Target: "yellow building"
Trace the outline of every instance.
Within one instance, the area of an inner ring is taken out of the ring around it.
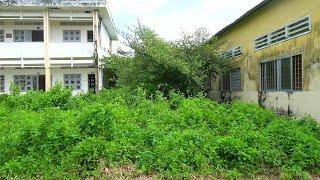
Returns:
[[[320,1],[316,0],[265,0],[232,23],[216,34],[216,36],[226,40],[226,43],[222,46],[223,56],[236,62],[238,69],[233,72],[229,75],[224,76],[221,81],[221,88],[213,91],[213,95],[221,97],[228,97],[234,100],[257,103],[265,107],[282,114],[292,114],[298,116],[309,114],[320,121]]]

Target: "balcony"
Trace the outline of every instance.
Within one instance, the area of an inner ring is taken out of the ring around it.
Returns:
[[[42,42],[20,42],[18,43],[0,43],[0,66],[11,66],[15,67],[34,66],[43,66],[44,64],[44,59],[43,61],[44,53],[44,47]]]
[[[93,54],[94,56],[94,44],[92,43],[66,42],[62,43],[50,43],[49,46],[49,50],[50,62],[52,66],[52,67],[71,66],[69,67],[78,66],[90,66],[94,65]]]
[[[17,42],[15,43],[0,43],[0,67],[44,67],[44,46],[43,42]],[[50,64],[54,67],[66,67],[89,66],[94,66],[93,54],[94,56],[94,47],[93,43],[73,43],[65,42],[63,43],[49,43],[49,50]]]
[[[79,57],[84,58],[93,57],[94,53],[94,47],[93,43],[89,43],[69,42],[65,42],[61,43],[50,43],[49,46],[49,56],[55,58],[74,57]]]
[[[44,7],[106,7],[106,1],[104,0],[0,0],[0,6],[15,6],[20,7],[18,6],[34,7],[32,6],[37,7],[41,6]]]
[[[18,42],[14,43],[0,43],[0,58],[19,58],[17,59],[26,58],[43,58],[44,56],[44,47],[43,42]]]

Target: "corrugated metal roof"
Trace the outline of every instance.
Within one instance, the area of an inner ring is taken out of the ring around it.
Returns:
[[[272,1],[273,0],[264,0],[256,6],[250,10],[248,11],[243,15],[235,21],[227,26],[225,27],[217,33],[216,32],[215,36],[219,36],[221,35],[237,24],[243,20],[245,19],[252,14],[256,12],[266,5]]]

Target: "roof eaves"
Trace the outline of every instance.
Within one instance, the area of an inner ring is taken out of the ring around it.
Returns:
[[[227,31],[234,26],[251,15],[259,10],[266,5],[272,1],[273,0],[263,0],[262,2],[257,5],[253,8],[248,11],[239,18],[232,23],[225,27],[217,33],[216,32],[215,36],[219,36],[223,34],[223,33]]]

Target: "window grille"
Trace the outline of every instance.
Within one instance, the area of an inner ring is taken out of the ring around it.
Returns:
[[[64,77],[64,84],[66,88],[69,88],[75,90],[81,90],[81,74],[65,74]]]
[[[242,47],[240,46],[233,49],[233,58],[240,56],[243,54]]]
[[[0,92],[4,92],[5,90],[5,82],[4,75],[0,75]]]
[[[265,67],[266,69],[266,81],[265,79],[266,85],[266,90],[277,90],[277,61],[270,61],[272,62],[267,62]]]
[[[60,22],[60,26],[92,26],[93,24],[93,22],[82,21],[74,22],[70,22],[62,21],[64,22]]]
[[[293,76],[292,80],[293,90],[296,91],[301,91],[302,89],[303,84],[302,83],[302,56],[301,54],[292,57],[292,76]]]
[[[310,19],[311,18],[308,17],[304,18],[295,22],[290,24],[290,25],[286,26],[288,27],[288,37],[294,37],[307,32],[311,31],[311,26]]]
[[[271,45],[278,43],[285,40],[290,39],[309,32],[311,31],[311,23],[310,18],[309,16],[298,20],[283,27],[272,32],[257,38],[254,40],[254,44],[255,50],[258,50],[268,46]]]
[[[4,42],[4,30],[0,30],[0,42]]]
[[[64,30],[63,33],[63,41],[68,42],[80,42],[81,40],[81,35],[80,30]]]
[[[291,88],[291,82],[292,78],[291,75],[292,75],[291,70],[291,59],[289,56],[288,58],[284,58],[280,60],[281,70],[281,74],[280,78],[281,82],[281,90],[290,90]]]
[[[302,68],[302,55],[301,54],[295,56],[278,59],[273,61],[265,62],[260,64],[260,90],[265,91],[275,91],[277,90],[286,91],[290,90],[295,91],[301,91],[303,88],[302,79],[303,81]]]
[[[230,77],[231,75],[231,91],[241,91],[241,76],[240,69],[238,69],[236,70],[232,72],[231,71]]]
[[[38,76],[34,75],[15,75],[13,76],[14,82],[14,84],[20,87],[21,92],[25,92],[31,90],[38,90]]]
[[[281,41],[286,39],[286,28],[284,27],[275,31],[270,34],[270,43],[273,44]]]
[[[230,91],[230,74],[225,74],[227,75],[223,75],[222,78],[222,89],[220,90],[225,91]]]
[[[15,21],[14,24],[17,25],[28,25],[31,26],[29,25],[38,26],[42,26],[43,24],[43,22],[39,21]]]
[[[240,69],[236,69],[236,70],[230,73],[228,73],[222,76],[221,92],[222,91],[241,91],[241,73]]]
[[[224,52],[221,54],[223,58],[230,59],[238,57],[242,55],[243,55],[243,53],[242,46],[238,46],[238,47],[233,48],[225,52]]]

